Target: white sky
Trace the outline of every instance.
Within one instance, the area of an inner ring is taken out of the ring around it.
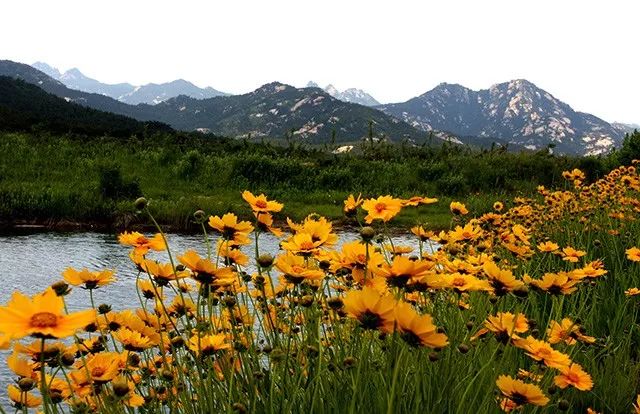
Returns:
[[[62,70],[77,66],[84,74],[104,82],[129,82],[135,84],[167,81],[182,78],[231,93],[245,93],[274,80],[302,87],[311,79],[324,86],[330,82],[340,89],[351,87],[363,88],[383,103],[403,101],[420,94],[442,82],[459,83],[477,90],[511,79],[526,78],[578,110],[590,112],[609,121],[640,122],[640,0],[577,1],[569,0],[372,1],[346,0],[304,1],[235,0],[203,1],[117,0],[101,1],[3,0],[0,9],[0,57],[30,64],[40,59]]]

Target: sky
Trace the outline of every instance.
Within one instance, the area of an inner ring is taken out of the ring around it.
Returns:
[[[5,0],[0,7],[0,58],[29,63],[43,61],[63,71],[76,66],[86,75],[107,83],[127,82],[135,84],[158,83],[181,78],[230,93],[245,93],[273,80],[304,87],[310,79],[323,86],[330,83],[339,89],[362,88],[383,103],[401,102],[428,91],[442,82],[458,83],[476,90],[513,79],[526,78],[579,111],[589,112],[608,121],[640,123],[640,0],[577,1],[569,0],[507,0],[388,1],[332,0],[314,1],[230,0],[209,1],[83,0]]]

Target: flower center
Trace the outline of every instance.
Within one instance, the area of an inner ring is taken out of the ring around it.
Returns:
[[[266,208],[267,206],[267,202],[263,200],[257,200],[255,203],[255,205],[259,208]]]
[[[92,369],[91,372],[92,377],[100,377],[105,374],[105,369],[101,367],[96,367]]]
[[[384,203],[377,203],[374,208],[375,208],[376,212],[379,213],[383,212],[386,208],[386,204]]]
[[[55,314],[48,312],[41,312],[33,314],[30,320],[31,327],[44,328],[53,327],[57,326],[57,317]]]
[[[313,242],[309,241],[305,241],[300,244],[301,251],[302,250],[311,250],[315,248]]]
[[[305,270],[305,268],[301,266],[297,265],[294,265],[292,268],[293,272],[298,275],[304,272]]]

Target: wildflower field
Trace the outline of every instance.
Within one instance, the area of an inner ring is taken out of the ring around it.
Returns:
[[[193,251],[175,251],[159,225],[155,236],[126,231],[118,236],[123,249],[130,249],[131,266],[136,268],[139,303],[122,312],[94,302],[93,290],[107,289],[116,276],[110,269],[66,269],[59,282],[32,298],[17,292],[0,309],[0,343],[11,352],[6,362],[15,381],[6,390],[16,412],[73,413],[215,413],[286,413],[290,412],[375,413],[483,413],[504,412],[640,413],[639,355],[640,279],[640,178],[634,164],[617,168],[595,182],[587,182],[584,173],[577,169],[563,173],[567,185],[560,189],[539,188],[535,197],[496,201],[491,211],[473,218],[463,203],[450,202],[451,229],[434,233],[429,227],[429,206],[439,200],[421,196],[409,198],[348,196],[343,212],[359,229],[360,240],[342,243],[329,220],[314,214],[299,222],[287,220],[288,229],[275,228],[274,217],[286,218],[286,205],[246,190],[241,196],[254,219],[244,222],[232,213],[212,217],[199,210],[193,216],[202,228],[205,256]],[[411,208],[423,222],[403,231],[415,237],[416,247],[393,244],[391,221]],[[86,289],[87,310],[66,312],[65,295],[72,289]],[[281,252],[274,257],[261,252],[261,236],[267,232],[281,238]],[[155,224],[146,199],[137,199],[136,208]],[[157,262],[157,251],[168,251],[170,262]]]

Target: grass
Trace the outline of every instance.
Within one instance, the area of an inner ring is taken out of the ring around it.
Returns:
[[[482,155],[486,165],[499,161],[514,167],[502,177],[485,171],[483,166],[469,169],[468,164],[481,154],[451,154],[440,152],[411,153],[382,147],[379,153],[337,156],[310,148],[283,148],[270,145],[192,138],[188,141],[173,137],[122,140],[108,137],[88,139],[71,136],[51,136],[44,134],[0,133],[0,220],[8,225],[25,222],[50,224],[74,222],[120,227],[137,222],[131,201],[142,195],[151,200],[151,208],[159,221],[175,230],[199,230],[193,225],[192,214],[199,208],[211,214],[221,214],[231,210],[244,215],[238,195],[246,189],[278,198],[287,204],[286,214],[299,221],[313,211],[343,224],[342,201],[351,193],[375,196],[385,193],[405,198],[417,194],[441,197],[441,204],[401,216],[398,226],[426,221],[436,228],[448,227],[447,206],[449,201],[455,199],[464,201],[481,212],[488,211],[493,201],[518,193],[531,194],[535,188],[522,179],[530,175],[523,166],[532,162],[529,155]],[[548,160],[541,158],[545,163],[552,162],[557,170],[569,162],[563,158]],[[541,168],[549,181],[560,175],[551,168]]]
[[[46,383],[14,392],[14,404],[23,409],[27,395],[44,397],[43,412],[76,412],[91,408],[103,413],[148,412],[202,413],[207,412],[419,413],[499,413],[501,404],[516,405],[525,412],[630,412],[640,389],[640,304],[628,289],[640,286],[640,240],[637,200],[640,192],[640,180],[634,168],[621,167],[592,185],[573,180],[561,189],[518,200],[501,199],[507,207],[501,214],[480,215],[487,210],[488,196],[471,197],[469,216],[448,217],[450,231],[425,236],[440,243],[441,250],[412,259],[392,254],[363,228],[361,240],[336,250],[333,227],[323,218],[308,219],[284,244],[276,259],[262,255],[259,229],[251,235],[255,243],[232,248],[218,245],[207,258],[173,250],[165,272],[157,269],[150,241],[138,235],[122,238],[138,268],[140,300],[129,313],[103,310],[92,327],[78,326],[74,346],[64,345],[56,352],[38,353],[19,352],[27,367],[14,372],[20,378],[31,378],[39,369],[60,379],[55,388]],[[55,303],[35,309],[24,298],[0,307],[0,332],[18,339],[26,334],[13,322],[23,317],[37,332],[42,326],[33,324],[34,312],[61,312]],[[442,209],[426,206],[419,209],[405,208],[393,230],[409,233],[407,226],[424,217],[438,218]],[[217,196],[197,200],[184,213],[205,204],[210,212],[225,208],[250,213],[249,205]],[[314,205],[328,195],[312,193],[285,209],[331,213],[340,203]],[[559,387],[558,379],[572,363],[578,364],[594,383],[572,377],[575,386]],[[250,235],[229,222],[209,236],[216,242],[222,236],[240,243]],[[143,211],[148,219],[176,209],[178,205],[156,201]],[[81,281],[66,279],[78,288],[93,288],[103,275],[86,271]],[[554,342],[548,328],[568,317],[571,321],[560,340]],[[509,314],[526,318],[527,324],[517,332],[507,323]],[[387,241],[389,226],[375,219],[373,231]],[[558,243],[553,252],[545,252],[536,246],[545,241]],[[582,251],[585,255],[571,262],[569,247]],[[497,386],[502,375],[517,389]],[[548,352],[534,351],[535,340],[542,341]],[[533,394],[539,394],[538,405],[531,403]],[[29,357],[44,364],[28,365]],[[63,354],[76,362],[62,362]],[[66,284],[57,284],[60,293]]]

